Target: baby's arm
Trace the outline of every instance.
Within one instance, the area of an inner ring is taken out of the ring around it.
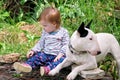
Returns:
[[[36,54],[36,52],[40,52],[43,48],[44,44],[44,40],[45,32],[43,31],[40,39],[31,50],[35,52]]]
[[[59,60],[62,56],[65,56],[66,50],[67,47],[69,43],[69,38],[70,40],[69,35],[67,30],[65,30],[64,33],[61,44],[63,45],[60,51],[60,52],[54,60],[55,61]]]
[[[54,60],[54,62],[55,62],[60,59],[63,55],[62,53],[58,54],[57,56]]]
[[[61,53],[65,55],[66,55],[66,49],[69,43],[70,39],[67,29],[66,31],[65,29],[64,33],[61,44],[62,44],[61,50],[60,51],[60,55]]]

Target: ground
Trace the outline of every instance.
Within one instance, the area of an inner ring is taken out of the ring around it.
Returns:
[[[70,71],[70,69],[68,68],[64,68],[66,69],[61,70],[60,74],[57,75],[53,77],[48,76],[44,76],[42,78],[39,74],[39,70],[34,70],[30,73],[26,73],[16,74],[16,71],[13,69],[12,64],[10,64],[0,63],[0,80],[65,80],[67,75]],[[83,79],[79,76],[74,80],[81,80]]]
[[[48,76],[44,76],[42,78],[39,74],[39,70],[34,70],[30,73],[25,73],[17,74],[15,70],[13,69],[12,64],[13,63],[8,64],[4,63],[0,63],[0,80],[66,80],[66,76],[68,75],[70,71],[70,67],[62,69],[60,73],[57,75],[53,77]],[[79,76],[76,76],[78,77],[74,80],[85,80]],[[101,80],[114,80],[111,78],[105,78],[103,79],[98,79]]]

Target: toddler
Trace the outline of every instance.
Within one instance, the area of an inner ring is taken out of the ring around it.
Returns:
[[[49,71],[56,67],[59,64],[64,60],[66,55],[65,56],[66,49],[68,45],[69,41],[69,36],[68,32],[65,28],[61,27],[61,22],[60,13],[56,8],[52,7],[48,7],[44,9],[41,14],[38,20],[41,25],[42,25],[43,29],[41,37],[37,44],[27,53],[27,57],[28,59],[27,61],[23,63],[17,62],[14,63],[13,66],[16,71],[25,72],[31,72],[33,68],[34,69],[38,67],[40,67],[40,75],[42,76],[49,73]]]

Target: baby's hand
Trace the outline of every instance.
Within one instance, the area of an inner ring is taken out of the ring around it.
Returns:
[[[58,61],[64,54],[61,53],[60,52],[54,60],[54,62]]]
[[[34,50],[33,52],[32,50],[28,52],[26,56],[28,57],[26,58],[29,58],[34,55]]]

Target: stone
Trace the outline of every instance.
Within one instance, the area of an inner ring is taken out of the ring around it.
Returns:
[[[80,76],[86,79],[99,79],[103,78],[105,74],[104,70],[102,70],[98,68],[97,68],[93,70],[91,70],[81,71]]]
[[[117,9],[113,12],[115,13],[115,17],[119,19],[120,19],[120,10],[117,10]]]
[[[9,80],[9,77],[5,75],[0,75],[0,80]]]

